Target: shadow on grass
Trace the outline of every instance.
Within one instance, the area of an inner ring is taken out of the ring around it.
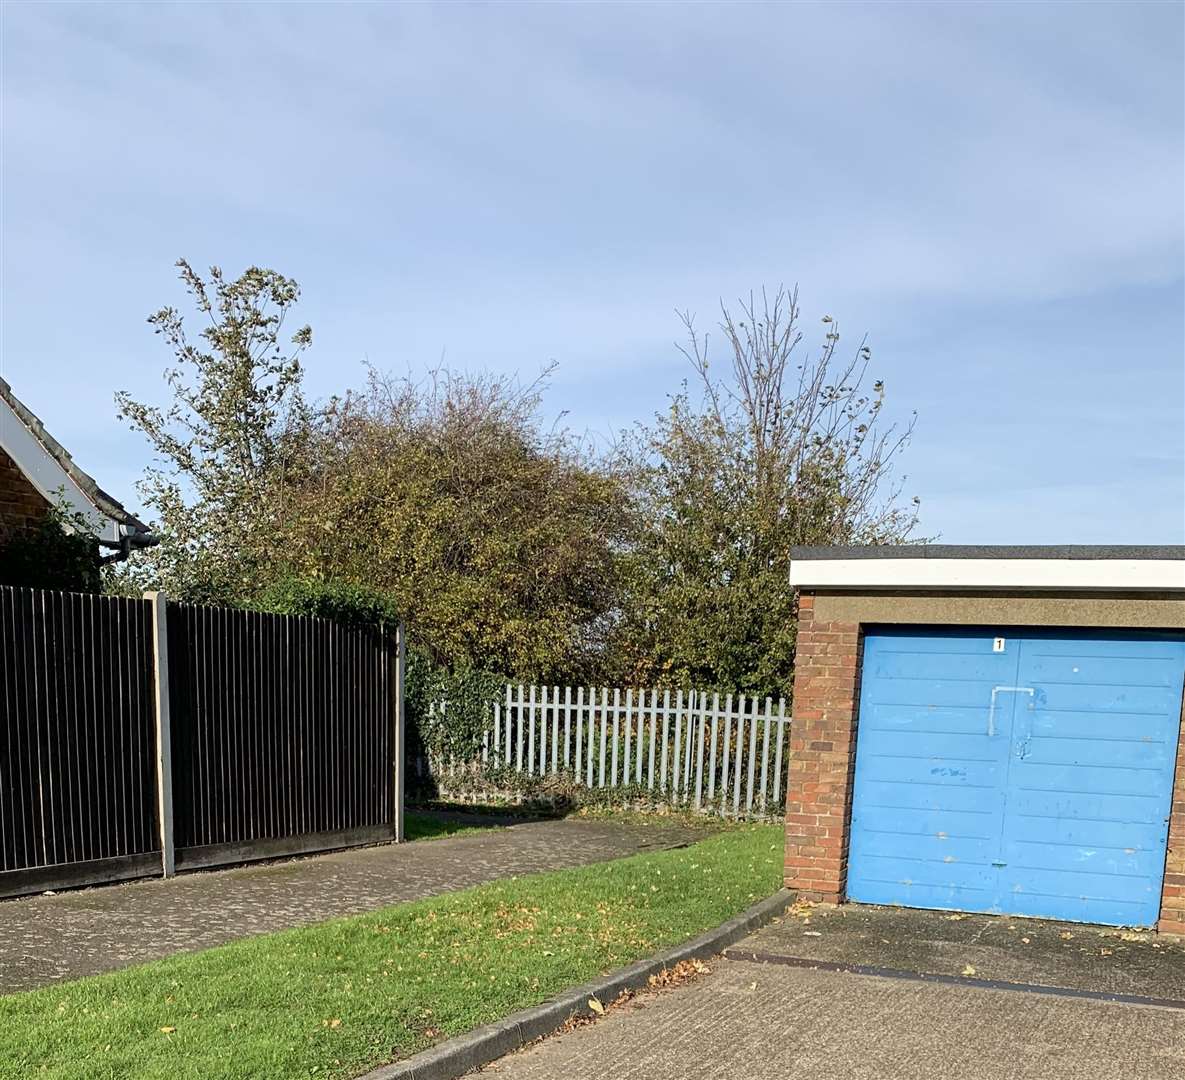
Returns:
[[[462,807],[445,804],[434,804],[406,810],[405,819],[405,837],[410,841],[440,838],[478,832],[525,822],[562,817],[562,814],[510,814],[502,807],[488,809],[469,805]]]
[[[594,822],[609,822],[621,825],[669,827],[682,824],[703,836],[749,824],[705,814],[693,813],[686,809],[675,811],[640,810],[608,805],[581,807],[528,807],[435,801],[424,801],[407,810],[405,820],[407,840],[430,839],[534,822],[570,819]]]

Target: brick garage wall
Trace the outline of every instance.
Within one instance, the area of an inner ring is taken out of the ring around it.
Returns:
[[[839,903],[845,890],[848,849],[848,825],[853,786],[856,726],[862,647],[859,623],[814,620],[815,596],[804,592],[800,598],[786,812],[785,884],[806,899]]]
[[[815,595],[804,592],[800,599],[786,811],[784,884],[804,899],[837,903],[844,899],[848,854],[848,833],[853,788],[862,648],[861,623],[815,619]],[[1161,932],[1185,935],[1185,708],[1183,704],[1170,822],[1161,912],[1158,927]]]
[[[1162,932],[1185,935],[1185,705],[1183,705],[1181,730],[1178,745],[1176,769],[1169,823],[1168,848],[1162,897],[1162,905],[1158,929]]]
[[[15,531],[23,530],[38,523],[48,509],[49,504],[20,470],[8,454],[0,449],[0,537]]]

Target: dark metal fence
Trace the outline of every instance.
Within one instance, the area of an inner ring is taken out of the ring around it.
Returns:
[[[389,635],[342,627],[330,621],[170,603],[0,587],[0,896],[343,846],[395,838],[402,830],[402,653],[395,630]]]
[[[146,601],[39,590],[2,588],[0,592],[0,847],[0,876],[22,871],[25,888],[51,887],[62,876],[56,869],[70,863],[78,880],[137,874],[159,864],[160,841],[156,809],[155,724],[151,611]]]
[[[179,867],[231,860],[244,845],[263,853],[280,854],[360,840],[390,838],[394,812],[392,651],[377,633],[344,627],[324,619],[291,617],[170,603],[168,616],[175,845]]]

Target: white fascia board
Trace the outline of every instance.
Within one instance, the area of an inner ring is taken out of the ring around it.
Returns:
[[[97,539],[113,544],[119,544],[121,532],[119,524],[99,510],[58,461],[42,444],[17,415],[4,399],[0,397],[0,446],[11,457],[41,495],[52,505],[57,505],[62,498],[70,511],[80,513],[90,524]]]
[[[1130,590],[1185,591],[1185,560],[1135,559],[998,559],[869,558],[863,559],[812,559],[791,561],[790,583],[797,587],[846,589],[871,588],[979,589]]]

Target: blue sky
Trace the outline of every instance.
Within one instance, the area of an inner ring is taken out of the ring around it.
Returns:
[[[720,300],[780,281],[799,283],[809,335],[832,313],[853,345],[867,332],[895,416],[918,410],[917,434],[904,462],[908,491],[922,496],[923,531],[949,542],[1185,542],[1185,30],[1181,4],[481,5],[19,4],[3,5],[2,291],[0,366],[16,391],[105,487],[132,504],[146,448],[114,419],[114,389],[161,401],[166,356],[143,320],[153,308],[182,300],[172,263],[274,266],[303,285],[302,317],[315,328],[307,380],[318,396],[361,383],[363,360],[401,372],[435,363],[533,374],[552,359],[560,364],[546,402],[576,427],[603,433],[654,413],[686,373],[674,309],[691,308],[709,328]]]

